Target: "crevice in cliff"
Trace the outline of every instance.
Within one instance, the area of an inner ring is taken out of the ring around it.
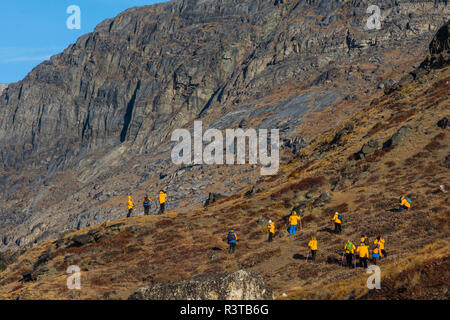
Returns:
[[[141,81],[139,80],[138,82],[135,90],[132,97],[127,106],[127,109],[124,118],[124,124],[120,137],[120,142],[123,143],[126,139],[127,134],[128,130],[132,117],[134,107],[137,94],[138,90],[140,89]]]

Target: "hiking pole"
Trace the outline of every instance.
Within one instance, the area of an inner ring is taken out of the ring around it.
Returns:
[[[308,261],[309,253],[309,251],[308,251],[306,259],[306,263]]]
[[[343,261],[344,253],[342,254],[341,263],[341,267],[343,267]]]

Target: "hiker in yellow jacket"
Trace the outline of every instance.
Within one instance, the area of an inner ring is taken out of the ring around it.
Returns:
[[[408,210],[411,206],[411,200],[408,198],[404,196],[401,196],[400,199],[400,203],[398,211],[400,212],[404,209]]]
[[[275,230],[275,226],[273,221],[271,220],[269,220],[268,229],[269,236],[268,238],[268,242],[272,242]]]
[[[134,207],[134,202],[133,204],[132,197],[130,196],[128,196],[128,201],[127,205],[128,211],[127,217],[128,219],[131,215]]]
[[[309,240],[308,247],[310,248],[311,252],[312,259],[315,263],[316,256],[316,254],[318,247],[317,240],[315,236],[314,235],[310,241]]]
[[[359,258],[360,266],[362,266],[365,268],[367,268],[367,261],[369,257],[369,247],[364,243],[360,243],[360,244],[356,250],[356,253],[359,254]]]
[[[298,223],[301,219],[301,217],[297,215],[296,211],[293,211],[291,216],[289,218],[290,227],[289,231],[289,235],[295,235],[296,228]]]
[[[162,214],[165,212],[165,206],[167,194],[164,190],[161,190],[159,194],[160,209],[159,213]]]
[[[337,212],[336,211],[332,219],[333,223],[334,221],[335,227],[334,232],[337,233],[341,233],[342,230],[341,226],[342,220],[342,216]]]
[[[380,233],[376,239],[375,238],[374,244],[375,248],[378,244],[381,252],[380,257],[386,256],[385,245],[385,241],[382,237]]]
[[[347,264],[348,267],[352,268],[353,266],[352,262],[356,247],[355,246],[352,242],[351,240],[348,240],[344,248],[345,249],[345,253]]]
[[[366,235],[364,234],[360,236],[362,237],[361,238],[360,242],[365,244],[368,245],[368,239]]]

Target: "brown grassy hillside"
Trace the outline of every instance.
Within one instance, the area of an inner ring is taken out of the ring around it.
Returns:
[[[283,166],[276,176],[261,178],[251,196],[244,196],[244,192],[216,202],[207,208],[186,213],[170,212],[161,216],[139,217],[114,221],[65,235],[57,239],[40,243],[24,251],[0,273],[0,298],[7,299],[125,299],[140,286],[186,279],[197,275],[233,271],[244,268],[260,272],[278,297],[283,293],[295,299],[400,298],[448,299],[449,219],[449,180],[450,156],[448,127],[443,129],[436,125],[439,120],[450,115],[448,92],[450,87],[450,66],[432,72],[387,95],[378,98],[348,121],[322,135]],[[362,268],[348,269],[340,266],[342,250],[347,239],[358,241],[361,233],[366,233],[371,244],[379,232],[385,237],[388,256],[379,263],[382,273],[382,291],[369,293],[365,285],[368,276]],[[299,206],[304,215],[302,227],[293,238],[286,235],[286,217],[294,206]],[[66,288],[66,268],[74,263],[82,268],[82,291],[71,291]],[[240,238],[235,255],[226,254],[225,235],[231,226],[237,227]],[[312,234],[317,234],[319,249],[316,263],[306,262],[307,243]],[[337,209],[344,215],[343,234],[337,235],[330,232],[332,215]],[[275,220],[277,231],[273,243],[266,243],[266,229],[263,217]],[[413,205],[410,211],[396,212],[398,197],[405,193],[412,199]],[[378,141],[379,149],[361,158],[359,151],[370,140]],[[322,194],[327,191],[332,193],[329,202]],[[30,281],[23,281],[25,272]]]

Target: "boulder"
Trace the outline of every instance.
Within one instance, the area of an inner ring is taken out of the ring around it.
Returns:
[[[242,270],[231,273],[210,275],[200,276],[195,278],[171,283],[154,285],[140,288],[128,298],[130,300],[262,300],[273,299],[273,295],[271,290],[262,277],[262,276],[252,271]]]
[[[445,159],[444,162],[444,166],[449,169],[450,169],[450,154],[448,154]]]

